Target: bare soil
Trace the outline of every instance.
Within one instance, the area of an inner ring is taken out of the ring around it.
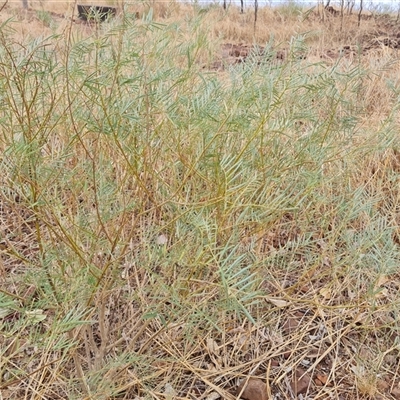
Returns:
[[[208,399],[205,382],[223,389],[234,398],[239,395],[248,400],[284,399],[285,388],[289,385],[295,399],[306,393],[313,398],[354,399],[355,388],[367,398],[380,399],[400,399],[398,332],[394,329],[395,317],[386,312],[385,307],[400,289],[400,277],[382,280],[376,284],[376,300],[383,309],[370,315],[369,299],[360,298],[358,310],[342,307],[349,299],[359,295],[348,290],[351,285],[343,283],[343,292],[331,293],[325,287],[326,280],[333,278],[344,283],[349,278],[344,274],[335,275],[328,259],[316,274],[311,271],[305,276],[265,276],[264,290],[271,295],[266,299],[264,318],[274,323],[265,322],[265,326],[254,326],[246,322],[239,326],[227,320],[225,330],[220,336],[209,337],[206,331],[202,337],[184,338],[179,324],[168,332],[148,324],[154,330],[159,329],[159,337],[151,343],[151,350],[161,360],[175,360],[168,363],[149,357],[149,369],[155,373],[148,379],[170,374],[168,370],[172,365],[179,373],[182,390],[169,396],[179,398]],[[390,15],[369,20],[370,28],[350,41],[328,48],[313,48],[295,56],[305,59],[311,57],[327,62],[333,62],[342,57],[366,57],[388,50],[396,53],[400,45],[400,27]],[[226,41],[220,47],[213,61],[204,69],[221,71],[230,66],[250,62],[284,62],[290,55],[288,45],[269,48],[242,42]],[[0,246],[16,249],[28,259],[35,257],[37,249],[26,244],[34,231],[34,217],[16,200],[14,209],[0,207],[1,237],[5,238]],[[281,230],[271,232],[260,239],[260,252],[277,250],[295,235],[295,230]],[[12,15],[48,29],[36,10],[21,11],[6,5],[0,13],[1,21]],[[128,370],[120,387],[127,386],[117,398],[140,398],[142,382],[136,382],[134,372]],[[55,23],[71,22],[78,27],[83,25],[88,33],[94,26],[78,17],[48,11]],[[146,355],[150,338],[144,329],[132,346],[132,352]],[[259,377],[237,387],[237,380],[230,377],[234,372],[246,365],[253,376]],[[125,318],[123,307],[116,295],[104,313]],[[382,373],[369,378],[358,366],[363,363],[374,363]],[[23,398],[24,393],[0,384],[3,398]],[[3,257],[2,275],[19,274],[18,267]],[[27,287],[22,290],[7,286],[6,290],[20,292],[20,299],[33,297],[37,288]],[[321,21],[321,26],[341,19],[340,13],[332,9]],[[316,298],[326,300],[331,305],[322,310],[312,301]],[[17,312],[2,318],[8,322],[17,321],[20,317]],[[273,388],[263,383],[266,377],[276,378]],[[6,338],[0,345],[11,348],[12,338]],[[166,388],[164,393],[156,393],[161,398],[168,398]],[[380,344],[389,350],[377,353]],[[318,246],[322,249],[326,245],[321,237]],[[133,279],[127,283],[127,287],[136,287]],[[368,334],[371,324],[376,335]],[[25,237],[24,243],[17,241],[18,237]],[[172,340],[174,345],[169,348],[165,345]],[[125,344],[115,345],[116,352]],[[116,326],[122,323],[109,318]],[[26,353],[36,350],[27,346]],[[347,373],[349,369],[355,373],[352,377]],[[291,225],[290,219],[281,225]],[[190,353],[184,346],[192,346]],[[32,370],[42,366],[30,366]],[[79,354],[84,359],[85,353]]]

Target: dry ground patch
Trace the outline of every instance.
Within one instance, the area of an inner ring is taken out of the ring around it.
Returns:
[[[392,399],[400,399],[399,354],[400,172],[398,31],[391,18],[380,16],[363,20],[359,28],[356,18],[316,13],[288,5],[274,10],[262,9],[255,32],[250,11],[242,15],[237,9],[199,8],[177,3],[157,3],[152,10],[143,6],[137,20],[134,8],[106,24],[83,24],[65,10],[4,8],[0,14],[3,22],[11,16],[15,19],[2,25],[0,33],[0,256],[0,395],[5,399],[230,399]]]

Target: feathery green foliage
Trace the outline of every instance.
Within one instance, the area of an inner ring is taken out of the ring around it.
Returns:
[[[393,114],[386,116],[379,125],[364,123],[369,112],[362,93],[371,72],[360,64],[345,70],[342,66],[308,62],[300,56],[306,48],[303,38],[294,39],[287,61],[271,61],[270,54],[252,56],[245,64],[230,67],[220,74],[202,69],[198,61],[209,51],[201,16],[171,25],[154,23],[150,13],[139,23],[127,14],[119,23],[105,25],[89,39],[73,39],[66,34],[16,44],[4,25],[1,29],[0,50],[1,242],[3,276],[0,290],[1,388],[13,387],[12,399],[37,392],[44,398],[114,398],[155,397],[169,381],[182,390],[177,395],[186,396],[185,389],[199,380],[205,388],[229,388],[231,377],[248,374],[256,363],[266,370],[256,346],[250,350],[255,364],[241,360],[238,347],[229,347],[228,332],[243,325],[267,330],[278,336],[281,311],[264,300],[272,296],[298,307],[323,310],[328,321],[340,309],[345,319],[358,312],[392,312],[398,304],[398,296],[390,306],[379,301],[379,276],[396,274],[399,262],[399,175],[393,163],[398,155],[398,102],[393,92]],[[203,356],[211,348],[207,338],[218,341],[232,360],[219,361],[221,381],[206,364],[212,362]],[[270,341],[260,341],[263,354],[276,351]],[[329,286],[333,296],[318,297],[319,289]],[[305,283],[314,295],[302,296]]]

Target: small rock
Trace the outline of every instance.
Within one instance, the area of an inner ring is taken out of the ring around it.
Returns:
[[[166,235],[162,234],[158,236],[156,240],[156,244],[159,245],[166,245],[168,243],[168,239]]]
[[[387,391],[390,387],[390,383],[388,382],[384,379],[381,379],[377,381],[377,386],[380,391]]]
[[[242,391],[241,398],[247,400],[268,400],[267,395],[266,389],[266,385],[261,379],[255,378],[250,378],[249,380],[245,379],[239,386],[236,393],[237,397]],[[245,389],[243,389],[245,385]]]
[[[400,399],[400,388],[398,387],[396,387],[392,389],[391,394],[395,399]]]
[[[308,389],[310,385],[310,378],[309,374],[305,374],[304,370],[300,368],[298,368],[295,373],[295,375],[292,380],[291,385],[292,390],[296,397],[299,394],[305,394]]]
[[[207,397],[206,400],[217,400],[221,397],[220,394],[214,391],[215,392],[211,392]]]

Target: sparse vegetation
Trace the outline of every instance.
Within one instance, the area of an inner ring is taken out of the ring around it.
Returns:
[[[52,35],[25,34],[18,22],[7,21],[0,27],[0,222],[0,392],[3,399],[233,399],[245,389],[246,378],[265,389],[267,399],[316,398],[400,398],[398,370],[400,225],[399,64],[394,46],[379,43],[363,53],[375,20],[363,21],[357,31],[357,15],[349,17],[348,31],[338,31],[340,22],[329,16],[299,18],[298,13],[271,12],[260,8],[258,31],[254,34],[251,17],[232,7],[225,11],[210,7],[207,11],[178,4],[162,5],[163,19],[153,10],[141,10],[140,21],[131,9],[102,25],[74,25],[73,20],[52,27]],[[245,54],[221,56],[222,43],[246,41],[263,47],[248,47]],[[327,44],[341,50],[327,58]],[[344,43],[361,50],[346,53]],[[45,26],[50,14],[39,14]],[[220,56],[220,69],[212,67]],[[268,19],[268,30],[259,28]]]

